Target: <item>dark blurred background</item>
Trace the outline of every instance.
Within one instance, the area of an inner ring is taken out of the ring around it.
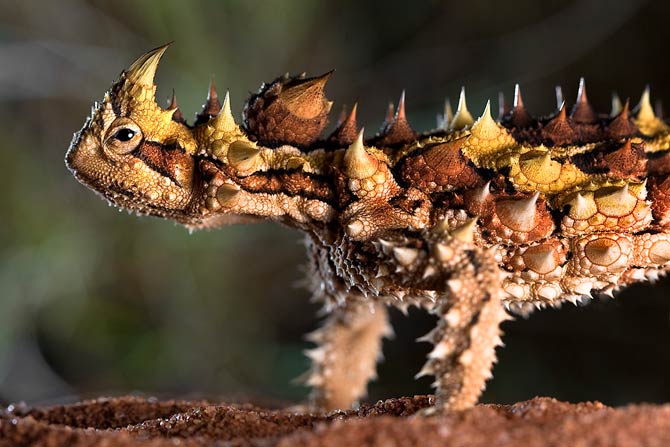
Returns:
[[[579,76],[586,76],[590,99],[599,110],[608,112],[612,90],[636,103],[646,83],[651,85],[653,98],[670,99],[668,40],[670,5],[667,1],[545,0],[443,2],[359,1],[116,1],[1,1],[0,15],[0,403],[22,400],[32,403],[61,402],[86,397],[133,392],[170,397],[205,397],[213,399],[301,400],[308,390],[288,383],[307,368],[301,336],[317,326],[316,308],[299,284],[304,257],[300,235],[275,225],[240,226],[191,234],[172,223],[118,212],[73,180],[62,161],[72,135],[119,72],[145,51],[174,39],[157,76],[159,100],[166,101],[174,87],[185,115],[193,116],[203,102],[209,78],[214,73],[220,90],[230,89],[234,112],[239,116],[245,98],[261,84],[285,72],[317,74],[337,68],[326,92],[336,103],[334,110],[359,99],[359,120],[372,130],[381,124],[387,103],[407,88],[408,118],[417,130],[431,129],[447,95],[455,99],[462,84],[467,86],[469,107],[475,116],[500,89],[511,99],[514,82],[520,82],[529,111],[545,115],[555,108],[554,86],[560,83],[567,98],[574,99]],[[666,281],[631,288],[613,300],[598,300],[585,307],[546,311],[504,325],[506,348],[499,351],[499,363],[483,401],[510,402],[541,394],[574,401],[598,399],[612,405],[643,401],[670,402],[670,283]],[[430,328],[432,320],[415,309],[408,319],[393,311],[397,338],[385,344],[386,363],[380,367],[381,379],[370,388],[370,399],[429,392],[430,379],[412,380],[430,346],[412,342]]]

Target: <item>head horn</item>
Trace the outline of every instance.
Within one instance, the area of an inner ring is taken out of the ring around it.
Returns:
[[[152,87],[154,84],[154,78],[159,63],[162,56],[172,42],[154,49],[146,53],[140,57],[131,65],[129,69],[125,71],[125,79],[131,83],[145,87]]]

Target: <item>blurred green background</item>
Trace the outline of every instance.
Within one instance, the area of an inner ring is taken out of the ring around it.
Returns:
[[[502,89],[510,99],[515,81],[520,83],[530,112],[546,115],[555,108],[554,85],[561,84],[568,99],[575,98],[578,76],[586,76],[591,101],[600,111],[608,111],[611,90],[636,102],[645,84],[651,84],[653,97],[670,99],[667,27],[670,11],[668,1],[546,0],[438,2],[285,1],[44,1],[0,1],[0,401],[59,402],[93,396],[134,392],[164,396],[298,401],[308,390],[288,383],[308,367],[300,351],[309,346],[300,337],[317,326],[316,307],[299,285],[304,257],[300,234],[272,225],[244,226],[191,234],[171,223],[117,212],[71,178],[62,160],[73,133],[119,72],[145,51],[174,39],[157,76],[159,100],[166,101],[174,87],[185,115],[199,111],[212,73],[221,91],[229,88],[237,115],[251,90],[285,72],[317,74],[337,68],[326,92],[339,106],[359,100],[359,121],[374,130],[381,123],[387,103],[407,88],[408,118],[416,129],[430,129],[446,95],[455,99],[462,84],[467,86],[469,107],[475,115]],[[510,402],[542,394],[570,400],[598,399],[610,404],[644,401],[670,401],[670,283],[633,287],[614,300],[599,300],[585,307],[546,311],[504,325],[506,348],[499,351],[500,362],[483,400],[490,402]],[[408,319],[393,311],[397,338],[385,344],[386,363],[380,367],[381,379],[370,387],[370,399],[429,392],[430,379],[413,380],[429,347],[412,341],[427,331],[433,320],[414,310]]]

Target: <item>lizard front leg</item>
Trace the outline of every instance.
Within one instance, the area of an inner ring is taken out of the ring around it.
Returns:
[[[376,362],[380,356],[382,337],[392,335],[386,307],[382,304],[365,301],[353,299],[330,313],[322,327],[309,335],[309,339],[317,344],[316,348],[306,352],[312,361],[312,367],[305,382],[312,387],[311,399],[313,404],[321,409],[328,410],[349,408],[365,395],[368,382],[376,377]]]
[[[434,312],[439,318],[437,327],[421,339],[435,344],[434,349],[429,353],[427,362],[419,375],[435,375],[436,397],[435,410],[462,410],[476,404],[485,386],[486,380],[490,378],[492,366],[496,359],[495,348],[501,344],[499,324],[509,318],[502,305],[503,291],[501,286],[502,275],[492,251],[480,248],[453,238],[450,242],[436,245],[435,256],[438,266],[445,274],[447,279],[446,292],[434,308]]]

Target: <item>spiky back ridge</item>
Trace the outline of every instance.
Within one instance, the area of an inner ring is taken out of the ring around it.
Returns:
[[[362,259],[355,251],[381,247],[371,265],[351,267],[348,287],[371,285],[372,269],[386,269],[390,281],[405,285],[410,278],[418,288],[428,283],[432,261],[419,253],[429,245],[433,257],[440,257],[440,235],[467,229],[475,245],[497,248],[500,265],[508,274],[504,287],[512,301],[550,303],[560,298],[575,299],[595,291],[610,293],[617,287],[652,276],[666,269],[670,260],[670,128],[652,109],[648,89],[635,109],[615,98],[610,114],[597,114],[589,103],[582,79],[577,100],[569,111],[557,88],[558,110],[548,117],[535,118],[525,109],[518,85],[509,110],[502,97],[499,120],[493,119],[489,103],[476,121],[470,113],[462,90],[455,114],[448,103],[436,129],[419,135],[407,122],[404,92],[396,110],[391,103],[381,131],[366,140],[356,121],[356,106],[344,113],[332,135],[322,136],[332,104],[323,91],[331,73],[312,78],[284,76],[264,85],[246,103],[241,126],[232,117],[228,96],[221,102],[212,81],[205,103],[193,126],[187,125],[173,96],[167,111],[153,105],[153,76],[165,46],[140,58],[111,90],[107,98],[124,95],[121,108],[141,107],[141,127],[156,128],[151,134],[157,148],[146,163],[176,177],[172,155],[196,157],[197,173],[188,207],[167,216],[186,223],[208,225],[239,221],[227,216],[267,218],[284,222],[318,236],[326,246],[345,239],[349,252],[342,256]]]
[[[563,296],[573,300],[595,291],[611,293],[616,287],[657,274],[670,260],[670,237],[668,232],[670,184],[666,178],[670,170],[668,125],[655,115],[646,89],[635,111],[615,98],[612,111],[608,115],[596,113],[588,101],[583,79],[580,83],[577,101],[570,111],[559,95],[559,108],[553,115],[535,119],[525,108],[517,85],[513,106],[494,121],[489,104],[476,122],[468,110],[463,91],[455,115],[446,107],[439,129],[423,134],[416,133],[406,121],[404,92],[395,111],[392,104],[379,133],[364,141],[356,122],[356,105],[348,114],[344,112],[333,134],[321,138],[330,104],[323,93],[328,74],[314,78],[283,76],[266,85],[246,103],[243,127],[252,144],[232,143],[223,160],[236,168],[238,176],[253,178],[263,172],[281,183],[278,171],[291,171],[312,177],[313,181],[327,177],[322,193],[310,195],[329,204],[319,214],[324,222],[334,218],[352,241],[402,240],[402,231],[427,231],[438,226],[456,228],[477,217],[473,240],[484,246],[498,246],[502,267],[511,274],[504,285],[512,300],[550,303]],[[395,257],[394,262],[406,265],[413,250],[408,249],[407,256]],[[306,197],[304,185],[295,188],[295,195]],[[405,247],[400,242],[395,252],[400,254]]]

